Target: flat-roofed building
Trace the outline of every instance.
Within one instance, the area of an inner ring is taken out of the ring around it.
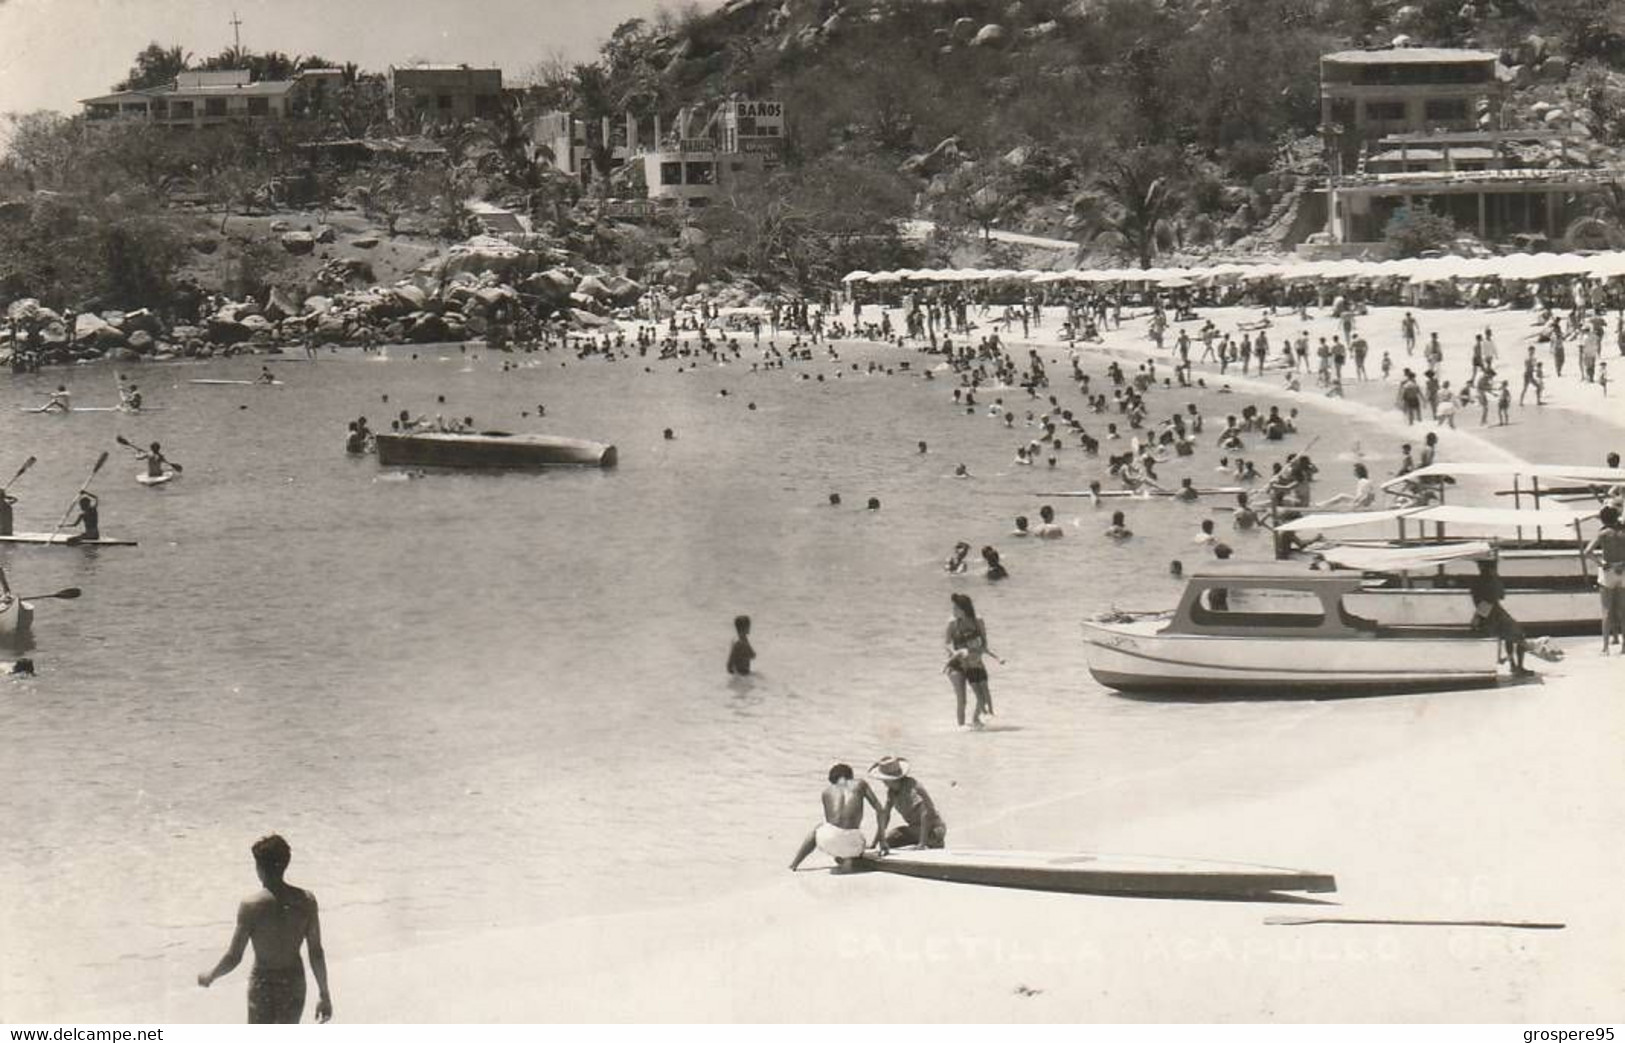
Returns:
[[[1588,210],[1586,196],[1605,190],[1620,179],[1619,171],[1581,169],[1567,162],[1570,132],[1559,125],[1534,128],[1504,127],[1503,106],[1508,74],[1494,52],[1462,49],[1393,47],[1378,50],[1337,52],[1321,58],[1322,127],[1329,175],[1326,196],[1327,236],[1334,247],[1364,248],[1383,240],[1388,223],[1401,208],[1423,206],[1451,218],[1460,230],[1490,242],[1528,234],[1558,239]]]
[[[314,70],[312,75],[301,73],[289,80],[253,81],[248,70],[189,70],[179,73],[175,82],[161,87],[122,91],[81,101],[86,118],[92,122],[131,119],[175,129],[198,129],[231,122],[287,119],[298,114],[300,106],[332,79],[324,73],[335,72],[342,83],[342,72],[335,70]]]
[[[428,122],[443,123],[494,117],[501,109],[503,88],[501,68],[477,68],[464,64],[420,63],[406,66],[391,66],[387,73],[387,111],[391,120],[412,112]]]

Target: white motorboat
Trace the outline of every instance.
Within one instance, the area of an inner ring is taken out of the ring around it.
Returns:
[[[1354,610],[1349,602],[1368,584],[1364,574],[1352,571],[1317,571],[1297,562],[1221,563],[1193,574],[1172,616],[1083,623],[1090,671],[1098,682],[1122,691],[1219,695],[1296,693],[1327,696],[1482,686],[1496,682],[1498,641],[1464,626],[1428,627],[1382,625]]]

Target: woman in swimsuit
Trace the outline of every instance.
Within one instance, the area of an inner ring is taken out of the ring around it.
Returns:
[[[976,703],[971,722],[971,727],[981,727],[983,715],[994,715],[983,656],[987,649],[986,625],[977,617],[971,597],[957,593],[950,596],[954,614],[946,629],[945,642],[949,657],[945,670],[949,677],[956,699],[957,721],[960,726],[965,726],[966,692],[967,684],[975,692]]]

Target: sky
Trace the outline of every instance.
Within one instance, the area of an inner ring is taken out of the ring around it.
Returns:
[[[241,19],[242,46],[255,51],[278,50],[293,55],[318,54],[336,62],[352,61],[373,72],[414,59],[500,66],[510,81],[557,51],[577,60],[588,60],[615,27],[628,18],[652,16],[661,5],[657,0],[327,0],[0,0],[0,113],[52,109],[68,113],[79,112],[78,100],[103,94],[126,74],[137,52],[151,42],[178,44],[201,59],[233,44],[233,14]]]

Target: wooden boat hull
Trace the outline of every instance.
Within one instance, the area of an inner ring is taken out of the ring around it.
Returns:
[[[1436,636],[1389,631],[1352,637],[1321,638],[1158,633],[1162,622],[1129,624],[1084,623],[1090,673],[1100,683],[1120,691],[1234,695],[1238,693],[1342,695],[1484,686],[1496,683],[1498,643],[1493,637]]]
[[[558,467],[614,467],[617,461],[617,449],[612,445],[583,440],[539,435],[460,434],[428,433],[410,435],[380,434],[375,437],[379,464],[394,466],[419,466],[473,469],[531,470]]]
[[[1283,868],[1235,863],[1140,856],[1003,851],[937,850],[899,850],[883,856],[871,851],[859,860],[866,869],[942,881],[1024,889],[1110,895],[1228,898],[1265,897],[1282,892],[1328,893],[1337,890],[1334,876]]]
[[[14,649],[26,647],[31,641],[31,626],[34,614],[33,605],[19,598],[12,598],[4,608],[0,608],[0,646]]]

